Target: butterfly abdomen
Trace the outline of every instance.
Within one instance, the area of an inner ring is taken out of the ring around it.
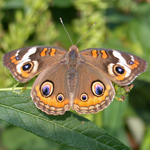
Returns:
[[[68,71],[67,81],[69,89],[69,90],[72,94],[75,90],[76,85],[77,81],[77,73],[75,69],[74,68],[70,68]]]

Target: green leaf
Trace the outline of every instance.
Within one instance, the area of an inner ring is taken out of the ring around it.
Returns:
[[[128,103],[128,98],[127,96],[123,102],[122,102],[115,99],[113,101],[109,106],[108,108],[103,110],[103,123],[102,121],[103,125],[103,128],[117,138],[121,141],[122,141],[127,145],[129,145],[127,136],[126,132],[124,128],[124,119],[125,113],[127,109]]]
[[[37,109],[31,100],[32,99],[28,96],[24,96],[23,94],[18,94],[10,92],[0,92],[0,118],[15,125],[20,127],[37,135],[43,138],[73,147],[79,149],[86,150],[109,149],[115,149],[119,150],[125,149],[129,149],[128,147],[123,144],[104,130],[95,125],[94,123],[86,119],[71,112],[66,112],[65,115],[59,116],[48,115],[44,113]]]

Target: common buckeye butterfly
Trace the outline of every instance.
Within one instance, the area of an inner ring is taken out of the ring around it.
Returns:
[[[115,95],[115,91],[111,81],[119,85],[124,86],[129,84],[140,74],[146,70],[147,66],[147,62],[141,58],[131,54],[116,50],[112,49],[100,48],[91,48],[85,49],[79,52],[77,45],[72,45],[68,51],[60,47],[52,46],[36,46],[23,48],[19,49],[6,53],[3,57],[3,62],[6,67],[10,70],[15,79],[21,82],[26,82],[28,81],[38,74],[39,74],[34,83],[31,92],[31,96],[37,108],[41,109],[43,111],[48,114],[61,115],[68,111],[71,107],[79,113],[95,113],[102,110],[108,106],[112,102]]]

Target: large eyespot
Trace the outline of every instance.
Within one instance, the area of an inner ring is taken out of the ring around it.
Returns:
[[[48,81],[47,81],[43,83],[41,87],[41,93],[44,97],[48,97],[52,94],[53,90],[53,86],[52,82]]]
[[[121,66],[117,65],[114,67],[114,70],[117,75],[121,75],[125,73],[125,69]]]
[[[32,62],[29,62],[27,63],[22,66],[22,70],[28,72],[33,68],[33,66]]]
[[[92,83],[92,92],[95,94],[93,95],[100,96],[104,93],[105,88],[104,90],[104,86],[100,81],[96,81]]]
[[[83,101],[87,101],[88,99],[88,95],[84,93],[82,95],[81,93],[81,98],[79,98]]]
[[[64,98],[63,94],[58,94],[57,97],[57,101],[61,102],[65,99]]]

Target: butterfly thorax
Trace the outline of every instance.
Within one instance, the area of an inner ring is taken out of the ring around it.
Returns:
[[[72,45],[69,49],[68,55],[69,67],[69,68],[73,68],[76,67],[79,55],[78,49],[76,45]]]

